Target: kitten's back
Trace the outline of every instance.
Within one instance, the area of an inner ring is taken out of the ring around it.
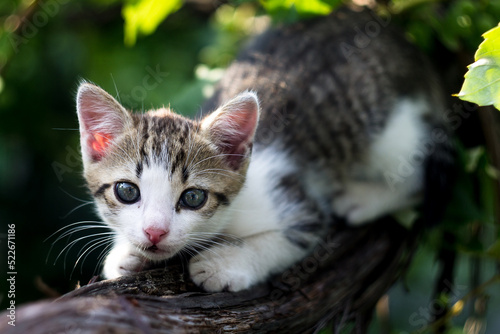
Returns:
[[[255,39],[228,69],[213,97],[206,104],[206,112],[240,92],[248,89],[256,92],[261,100],[262,113],[256,138],[257,144],[268,145],[278,140],[287,148],[303,158],[332,160],[348,164],[361,158],[376,135],[382,131],[395,104],[403,97],[415,98],[420,95],[438,109],[442,109],[441,91],[431,67],[418,50],[387,24],[369,11],[355,12],[344,9],[326,17],[303,22],[269,31]]]

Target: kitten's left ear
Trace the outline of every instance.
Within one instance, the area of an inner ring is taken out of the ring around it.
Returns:
[[[131,116],[125,108],[109,94],[98,86],[88,83],[84,83],[79,86],[77,97],[77,110],[80,127],[80,138],[82,153],[84,164],[100,161],[106,155],[108,147],[117,136],[122,133],[125,127],[132,122]]]
[[[226,159],[231,167],[238,170],[243,160],[247,157],[252,145],[260,113],[259,102],[256,94],[252,92],[247,91],[234,98],[202,120],[201,125],[202,130],[207,132],[209,137],[222,153],[226,155]]]

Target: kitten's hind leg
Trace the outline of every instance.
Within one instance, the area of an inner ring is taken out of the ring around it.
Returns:
[[[353,225],[360,225],[364,223],[369,222],[386,214],[416,205],[420,200],[419,194],[411,194],[405,189],[391,188],[382,183],[370,182],[356,182],[354,181],[347,184],[345,190],[333,199],[333,208],[335,213],[339,216],[345,219],[348,224]]]
[[[349,224],[358,225],[405,208],[409,208],[420,201],[424,186],[424,165],[426,156],[435,145],[429,138],[430,129],[423,116],[432,107],[425,101],[418,98],[412,99],[402,99],[396,103],[384,130],[373,141],[367,152],[364,160],[358,164],[350,167],[349,173],[343,181],[343,191],[333,199],[333,209],[336,214],[346,219]]]

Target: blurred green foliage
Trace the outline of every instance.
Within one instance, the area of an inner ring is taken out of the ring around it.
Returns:
[[[74,95],[79,81],[83,79],[95,82],[119,98],[126,107],[137,110],[167,105],[186,115],[195,115],[225,68],[235,56],[246,38],[263,30],[272,22],[289,22],[329,13],[346,0],[283,0],[239,1],[217,6],[197,6],[194,2],[143,0],[12,0],[0,2],[0,192],[0,221],[17,224],[18,303],[42,298],[45,284],[63,293],[80,280],[84,283],[98,270],[98,258],[104,247],[97,248],[83,264],[73,267],[86,240],[65,251],[53,267],[54,260],[68,243],[86,235],[78,232],[51,245],[55,238],[43,241],[57,230],[74,222],[97,219],[82,184]],[[474,128],[475,110],[460,119],[459,129],[467,143],[460,147],[460,166],[458,182],[444,222],[427,236],[406,278],[408,287],[422,294],[433,290],[432,279],[437,272],[432,258],[437,250],[449,247],[460,255],[457,278],[461,283],[471,267],[463,263],[480,260],[490,269],[499,259],[500,248],[498,223],[495,219],[495,185],[499,176],[483,144],[482,134]],[[375,11],[403,29],[409,38],[429,54],[443,72],[447,71],[443,64],[456,63],[472,54],[481,41],[481,34],[497,25],[500,15],[500,0],[386,0],[372,3]],[[415,302],[399,291],[390,298],[402,302],[391,309],[400,317],[393,318],[394,330],[415,330],[407,316],[428,301],[414,295]],[[461,332],[470,316],[452,324],[450,331]],[[443,237],[447,232],[455,236],[451,245]],[[0,306],[6,305],[5,295],[0,295]],[[475,288],[469,283],[464,283],[468,288],[463,293]]]
[[[447,48],[451,51],[457,52],[461,50],[475,50],[481,41],[481,34],[495,26],[500,18],[500,1],[496,0],[478,1],[466,0],[446,1],[446,2],[431,0],[392,0],[387,8],[394,14],[402,16],[406,22],[407,31],[409,35],[423,50],[430,50],[433,46],[436,38]]]

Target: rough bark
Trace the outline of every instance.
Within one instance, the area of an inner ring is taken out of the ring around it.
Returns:
[[[414,232],[408,231],[391,221],[382,221],[367,227],[352,229],[340,226],[335,228],[324,242],[309,256],[282,274],[272,278],[269,282],[238,293],[205,293],[191,283],[184,264],[178,263],[163,269],[156,269],[117,279],[89,284],[69,293],[54,301],[44,301],[23,306],[16,310],[16,326],[12,327],[5,321],[0,322],[0,333],[194,333],[313,333],[328,325],[333,325],[334,333],[347,326],[352,332],[361,333],[366,332],[374,305],[400,275],[410,259],[416,240]],[[4,312],[2,319],[7,318]]]

